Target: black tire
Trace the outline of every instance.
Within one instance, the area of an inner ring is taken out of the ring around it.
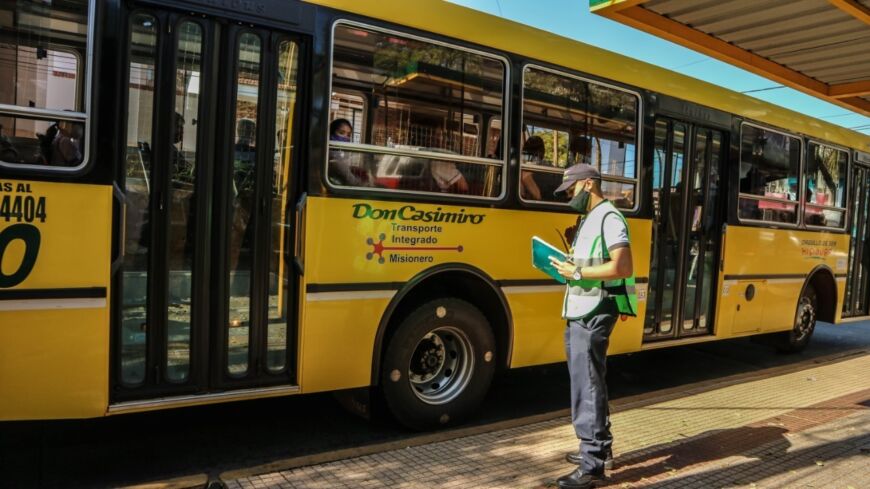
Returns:
[[[393,415],[402,425],[415,430],[424,430],[453,425],[462,422],[480,405],[488,390],[495,370],[496,360],[495,340],[488,321],[479,310],[467,302],[452,297],[430,301],[417,308],[402,321],[388,343],[382,365],[380,383],[386,404]]]
[[[773,337],[775,346],[780,352],[787,353],[797,353],[805,349],[809,342],[815,328],[818,309],[818,297],[813,285],[808,284],[798,301],[795,319],[793,328],[789,331],[778,333]]]

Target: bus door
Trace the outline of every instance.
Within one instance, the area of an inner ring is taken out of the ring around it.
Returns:
[[[266,30],[228,20],[130,4],[126,16],[126,134],[118,167],[117,190],[125,205],[118,229],[123,257],[113,277],[112,402],[206,393],[218,390],[295,384],[295,303],[297,279],[293,253],[295,213],[301,179],[293,143],[297,138],[299,61],[303,42],[291,33]]]
[[[860,317],[870,315],[870,166],[857,164],[853,167],[851,196],[852,200],[852,210],[850,226],[850,242],[848,272],[843,313],[843,317]]]
[[[673,119],[660,118],[656,120],[653,169],[653,233],[649,290],[644,332],[644,341],[680,338],[711,333],[720,241],[719,234],[723,217],[721,183],[723,153],[726,148],[722,132]]]

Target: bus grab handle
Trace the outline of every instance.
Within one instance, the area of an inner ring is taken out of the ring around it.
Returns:
[[[303,192],[296,206],[294,257],[294,262],[299,275],[304,275],[304,240],[306,219],[305,216],[305,210],[307,203],[307,194]]]

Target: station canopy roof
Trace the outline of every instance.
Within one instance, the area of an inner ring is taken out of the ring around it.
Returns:
[[[848,109],[870,116],[870,0],[589,0],[590,11],[690,48],[798,90],[829,101]]]

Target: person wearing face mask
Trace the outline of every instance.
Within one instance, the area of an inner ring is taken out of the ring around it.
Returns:
[[[329,152],[329,179],[333,184],[358,187],[363,186],[373,186],[372,174],[358,165],[358,155],[349,153],[339,148],[331,148]],[[352,142],[353,126],[347,119],[339,118],[331,122],[329,128],[329,142]]]
[[[565,171],[562,184],[554,192],[557,197],[564,195],[571,198],[569,205],[583,216],[572,243],[571,261],[551,260],[552,264],[568,282],[562,312],[567,322],[565,334],[566,353],[570,378],[572,423],[580,443],[579,451],[566,454],[567,461],[579,467],[556,481],[562,489],[583,489],[593,487],[604,478],[604,470],[612,467],[611,435],[606,381],[606,354],[610,335],[619,316],[636,316],[637,305],[634,293],[633,264],[627,224],[622,214],[602,194],[600,173],[593,165],[576,163]]]

